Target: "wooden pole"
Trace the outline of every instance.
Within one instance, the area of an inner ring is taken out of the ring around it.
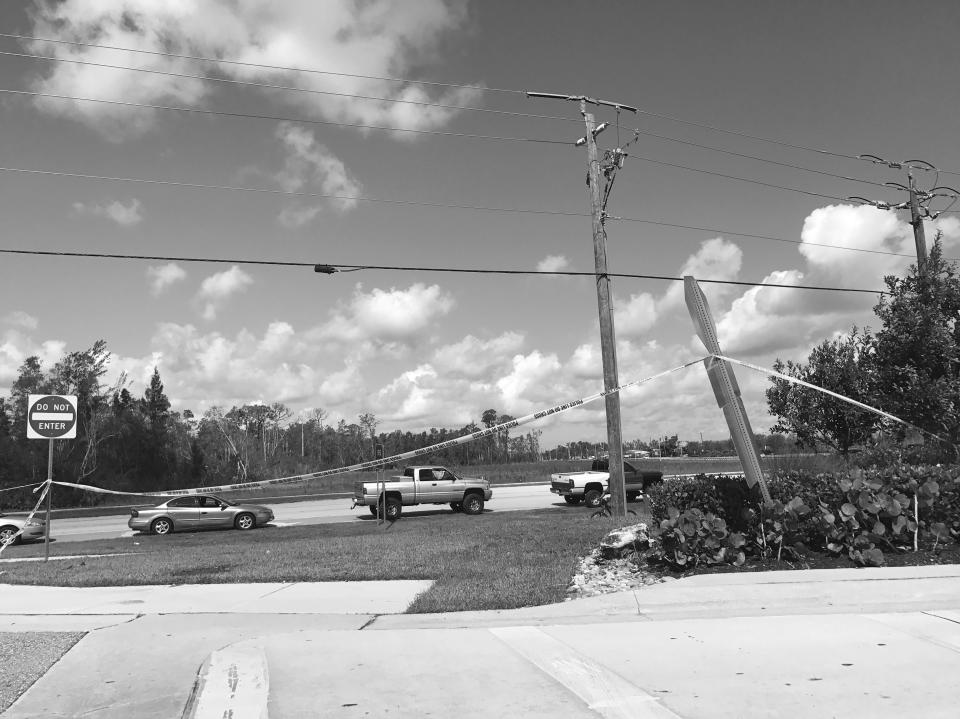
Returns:
[[[626,518],[626,511],[619,392],[610,392],[619,386],[614,323],[610,298],[610,286],[607,265],[603,210],[601,199],[600,173],[595,136],[596,125],[593,114],[586,112],[586,102],[581,100],[580,105],[586,128],[586,143],[588,154],[588,173],[592,212],[592,225],[601,343],[601,350],[604,380],[608,440],[608,467],[609,477],[608,490],[611,496],[609,505],[614,517]]]
[[[926,262],[927,254],[923,221],[920,215],[915,180],[911,172],[908,172],[908,183],[910,199],[911,224],[914,232],[916,251],[918,270],[919,276],[926,277]]]

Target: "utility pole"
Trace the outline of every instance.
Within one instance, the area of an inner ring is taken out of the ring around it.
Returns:
[[[917,257],[918,271],[921,278],[926,278],[926,265],[927,253],[923,220],[920,213],[919,205],[915,180],[912,171],[908,169],[908,179],[909,203]]]
[[[960,197],[960,190],[947,186],[935,186],[926,191],[918,189],[913,173],[914,169],[935,172],[939,178],[940,170],[927,161],[921,160],[891,161],[871,154],[861,154],[859,158],[897,170],[907,168],[908,182],[907,186],[896,182],[886,182],[885,185],[909,193],[908,201],[895,204],[879,201],[874,201],[858,196],[854,196],[847,199],[874,206],[882,210],[899,210],[909,208],[915,241],[918,274],[923,279],[927,274],[927,252],[923,219],[927,218],[935,220],[955,203]],[[930,211],[929,204],[934,200],[940,198],[953,200],[946,208],[938,211]]]
[[[601,192],[601,171],[595,137],[606,128],[607,122],[597,126],[593,114],[586,111],[587,104],[616,108],[618,119],[621,108],[637,113],[636,107],[580,96],[527,92],[527,96],[579,102],[581,113],[585,123],[586,135],[575,143],[576,147],[586,143],[588,159],[588,180],[592,210],[592,231],[598,304],[608,443],[608,491],[611,496],[609,504],[614,517],[626,518],[626,498],[625,491],[618,373],[614,322],[610,297],[610,284],[607,268],[605,223],[607,202],[617,170],[622,166],[625,155],[620,147],[605,154],[604,169],[605,184]]]

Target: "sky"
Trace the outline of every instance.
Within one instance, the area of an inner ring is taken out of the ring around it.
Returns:
[[[959,186],[958,98],[950,78],[960,62],[958,3],[878,0],[657,2],[554,0],[323,0],[85,0],[0,4],[0,33],[35,39],[0,37],[0,249],[150,256],[151,260],[0,254],[0,394],[7,395],[25,358],[37,354],[48,369],[63,355],[105,339],[112,354],[108,379],[141,396],[156,366],[175,411],[283,401],[296,419],[321,408],[331,424],[373,412],[382,431],[464,426],[490,409],[517,417],[603,389],[596,290],[592,277],[441,272],[437,269],[594,271],[585,149],[573,144],[585,131],[577,102],[528,98],[525,91],[583,95],[637,107],[639,114],[593,106],[597,120],[612,123],[597,139],[601,150],[627,147],[608,205],[607,254],[611,272],[789,285],[783,288],[704,283],[725,353],[767,368],[780,359],[804,362],[814,345],[875,322],[877,294],[793,289],[797,285],[881,291],[886,275],[904,275],[916,257],[908,213],[847,200],[854,196],[896,205],[907,195],[883,182],[906,182],[906,170],[856,159],[866,152],[893,161],[924,159],[942,172],[916,172],[919,187]],[[677,281],[615,277],[612,281],[620,381],[638,380],[703,356]],[[729,435],[701,364],[622,393],[623,438],[723,439]],[[542,431],[541,445],[607,438],[602,401],[527,426]],[[764,374],[736,369],[754,431],[768,432]],[[942,231],[946,257],[960,255],[960,214],[926,220],[927,238]],[[314,273],[313,265],[414,267]]]

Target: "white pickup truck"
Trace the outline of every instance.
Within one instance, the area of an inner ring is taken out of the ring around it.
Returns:
[[[353,507],[368,506],[371,514],[378,515],[381,507],[385,507],[385,518],[391,521],[401,518],[402,507],[423,504],[449,504],[454,511],[474,515],[482,513],[485,502],[491,500],[492,492],[489,481],[479,478],[463,477],[444,467],[438,466],[411,466],[404,469],[403,475],[386,477],[382,483],[375,481],[354,483]]]
[[[563,497],[568,504],[574,505],[584,503],[588,507],[594,508],[600,505],[603,495],[607,490],[609,478],[608,461],[603,458],[594,461],[590,471],[571,472],[552,474],[550,491]],[[624,461],[624,479],[627,501],[633,501],[647,490],[650,485],[662,482],[663,476],[661,471],[639,470],[629,463]]]

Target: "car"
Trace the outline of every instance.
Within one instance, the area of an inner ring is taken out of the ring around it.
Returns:
[[[175,497],[153,507],[137,507],[132,509],[128,527],[136,531],[160,535],[165,535],[175,531],[234,528],[242,530],[250,530],[274,520],[274,512],[268,507],[254,504],[236,503],[211,495],[188,495]]]
[[[18,513],[0,514],[0,546],[43,539],[46,531],[46,524],[44,519],[36,517],[29,519],[29,513]]]

